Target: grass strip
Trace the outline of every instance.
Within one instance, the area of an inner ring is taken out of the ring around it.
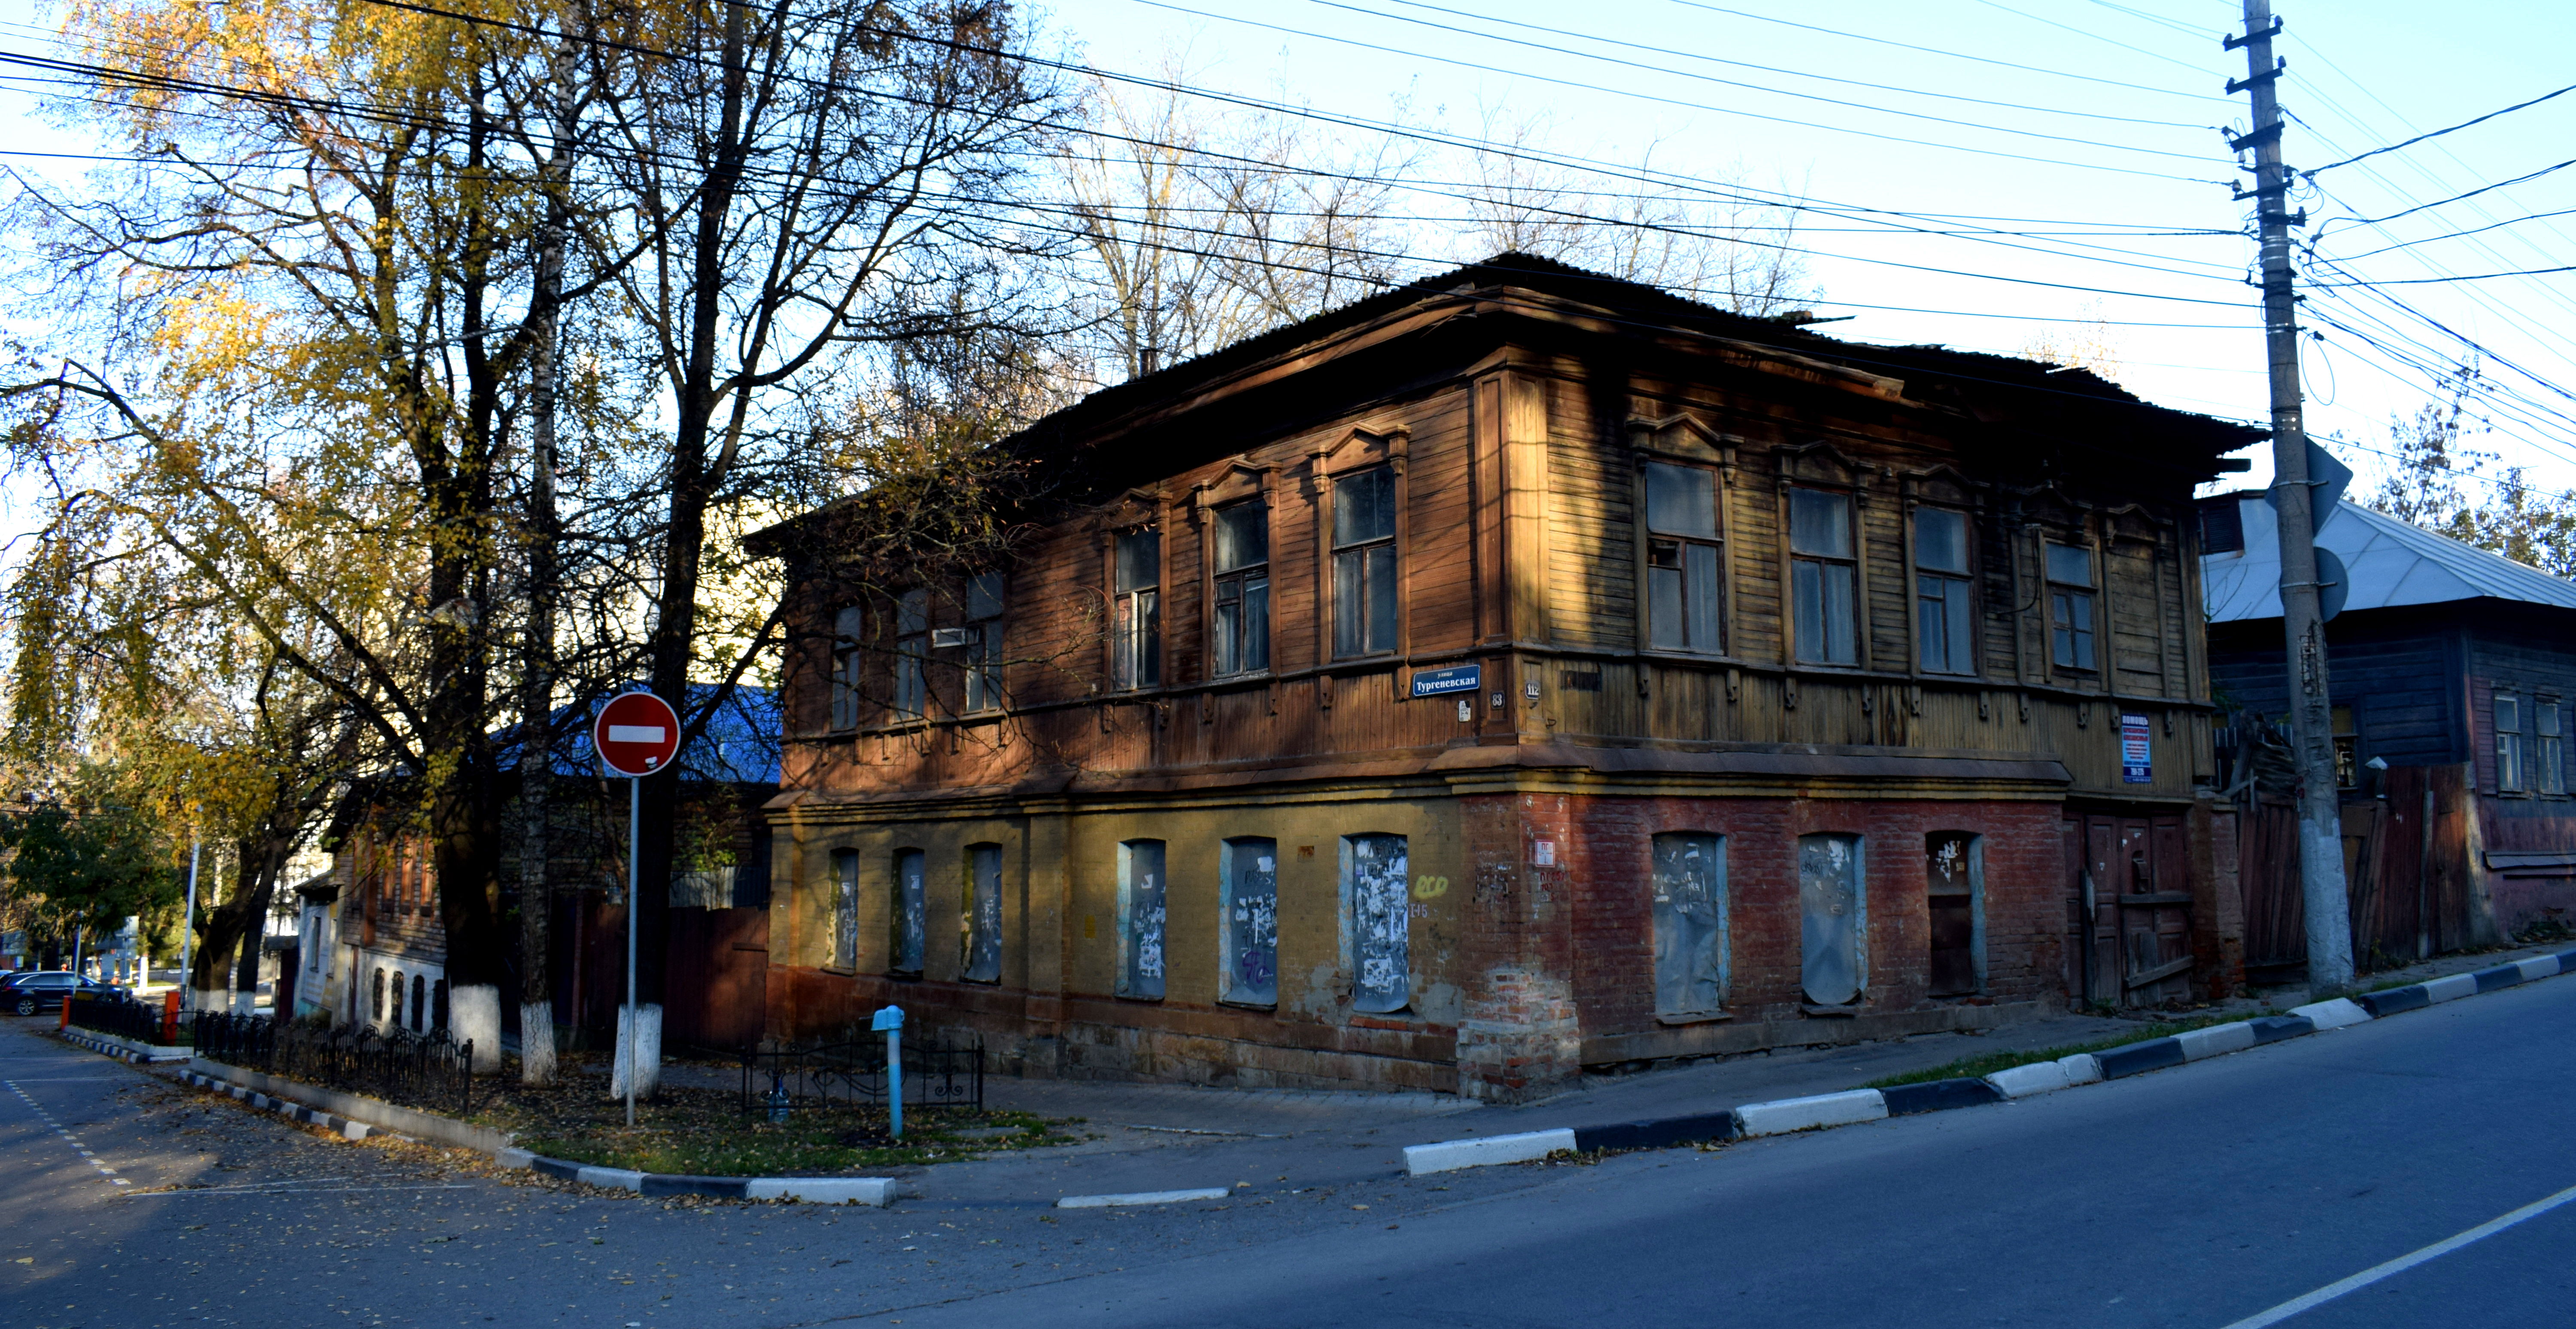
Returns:
[[[2239,1015],[2213,1015],[2139,1025],[2134,1031],[2094,1041],[2051,1048],[1978,1054],[1935,1066],[1874,1079],[1861,1087],[1879,1089],[1958,1078],[1979,1078],[2019,1066],[2057,1060],[2070,1055],[2101,1052],[2201,1028],[2255,1018],[2278,1013],[2267,1009]]]

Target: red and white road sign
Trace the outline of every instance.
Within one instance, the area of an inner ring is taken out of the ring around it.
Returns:
[[[680,733],[678,717],[668,704],[651,692],[633,691],[615,697],[600,710],[593,727],[594,746],[602,763],[615,775],[633,778],[649,775],[666,767],[678,751]]]

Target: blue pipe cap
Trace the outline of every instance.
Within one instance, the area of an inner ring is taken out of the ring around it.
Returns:
[[[875,1013],[871,1028],[876,1031],[900,1030],[904,1023],[904,1011],[898,1006],[889,1005]]]

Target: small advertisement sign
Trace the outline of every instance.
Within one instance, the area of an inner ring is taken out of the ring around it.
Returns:
[[[1412,675],[1411,696],[1418,698],[1439,696],[1457,693],[1473,693],[1481,690],[1481,667],[1477,663],[1434,670],[1418,670]]]
[[[2133,784],[2151,783],[2153,779],[2148,717],[2141,714],[2123,713],[2120,718],[2123,782]]]

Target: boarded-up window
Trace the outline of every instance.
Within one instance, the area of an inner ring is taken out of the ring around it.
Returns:
[[[917,977],[922,971],[926,947],[926,858],[920,850],[900,850],[895,857],[895,883],[890,971],[899,974]]]
[[[1721,836],[1697,833],[1669,833],[1655,836],[1652,843],[1657,1014],[1666,1021],[1702,1018],[1721,1013],[1727,989],[1729,952],[1724,843]]]
[[[969,846],[966,894],[960,920],[960,953],[961,979],[972,982],[996,982],[1000,978],[1002,906],[1001,847],[990,845]]]
[[[1865,876],[1862,839],[1854,834],[1819,833],[1799,837],[1799,874],[1802,944],[1802,987],[1809,1001],[1822,1006],[1847,1006],[1857,1001],[1866,982]]]
[[[857,962],[857,920],[859,856],[855,850],[841,849],[832,853],[833,895],[832,938],[832,965],[847,970],[854,970]]]
[[[1926,672],[1967,674],[1974,672],[1972,586],[1970,578],[1967,518],[1962,512],[1926,507],[1915,510],[1914,550],[1917,573],[1917,629],[1919,666]]]
[[[1650,461],[1644,468],[1648,535],[1647,574],[1649,641],[1655,648],[1709,652],[1722,651],[1720,600],[1720,551],[1714,473],[1705,469]]]
[[[1409,884],[1406,838],[1397,835],[1371,834],[1346,837],[1342,840],[1344,916],[1348,940],[1348,956],[1354,978],[1354,1009],[1379,1014],[1401,1010],[1409,1003]]]
[[[1843,494],[1800,488],[1789,491],[1796,658],[1804,662],[1846,665],[1857,663],[1856,551],[1850,500]]]
[[[1391,468],[1381,467],[1336,479],[1333,490],[1334,654],[1339,657],[1378,653],[1395,649],[1397,580],[1395,535],[1396,527],[1394,476]]]
[[[1239,838],[1226,841],[1222,849],[1223,980],[1220,999],[1237,1004],[1269,1006],[1277,1002],[1277,844],[1269,838]]]
[[[1214,554],[1215,594],[1211,675],[1222,676],[1265,670],[1269,667],[1270,599],[1268,572],[1267,507],[1257,499],[1220,509],[1214,515]]]
[[[1116,992],[1118,996],[1160,1000],[1165,994],[1165,966],[1166,886],[1164,841],[1140,840],[1122,843],[1119,852],[1119,968]]]
[[[1929,994],[1936,997],[1973,994],[1983,988],[1982,859],[1979,837],[1965,832],[1936,832],[1927,837],[1927,904],[1930,937]]]

